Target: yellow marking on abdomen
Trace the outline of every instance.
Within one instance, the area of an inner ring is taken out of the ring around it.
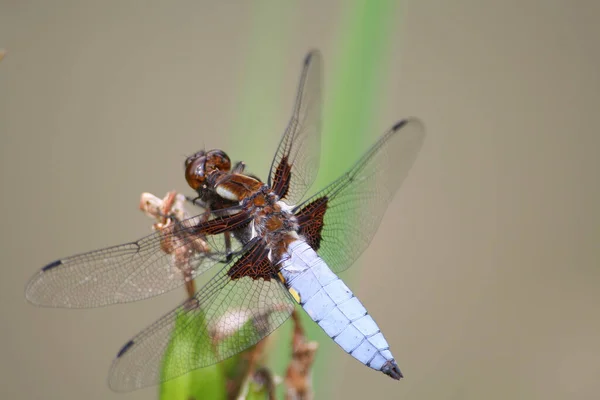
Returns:
[[[288,290],[296,302],[300,304],[300,300],[301,300],[299,293],[293,288],[289,287]],[[280,271],[277,275],[279,279],[283,284],[286,284],[286,282],[285,278]]]
[[[281,272],[278,272],[277,277],[278,275],[279,280],[284,284],[286,283],[285,279]]]
[[[299,294],[295,289],[290,287],[288,290],[296,302],[300,304],[301,299]]]

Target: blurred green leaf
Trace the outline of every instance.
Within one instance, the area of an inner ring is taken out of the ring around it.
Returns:
[[[222,365],[216,364],[208,367],[195,370],[179,377],[163,383],[160,388],[160,400],[168,400],[211,399],[227,399],[225,372]],[[185,354],[196,354],[201,357],[208,351],[212,351],[210,346],[204,346],[198,338],[197,332],[207,331],[205,318],[203,313],[199,312],[193,317],[181,313],[177,318],[174,332],[180,332],[184,326],[191,324],[198,325],[195,329],[183,329],[184,334],[180,334],[173,337],[168,346],[163,360],[161,372],[163,376],[177,371],[179,367],[178,358]]]
[[[177,335],[173,335],[165,353],[161,371],[162,376],[172,376],[180,373],[181,366],[178,360],[192,354],[200,358],[215,358],[216,347],[225,349],[230,348],[243,347],[243,343],[254,342],[260,335],[254,320],[249,319],[237,330],[232,334],[221,339],[217,345],[207,345],[198,337],[214,337],[208,333],[205,315],[200,311],[193,316],[182,314],[178,315],[173,332],[181,332]],[[245,379],[248,371],[248,356],[254,349],[254,345],[248,349],[219,363],[192,371],[175,379],[162,383],[160,390],[160,400],[217,399],[226,399],[228,394],[226,389],[239,387]],[[260,395],[264,391],[256,391],[255,395]]]
[[[264,400],[269,398],[268,390],[265,386],[254,381],[251,381],[249,384],[248,390],[245,400]]]

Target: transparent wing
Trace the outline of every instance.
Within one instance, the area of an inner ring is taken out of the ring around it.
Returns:
[[[301,232],[333,271],[338,273],[350,267],[370,243],[392,198],[404,180],[413,164],[424,140],[424,128],[419,119],[411,118],[399,122],[383,135],[351,169],[327,187],[297,207]]]
[[[322,61],[320,53],[315,50],[306,55],[292,116],[282,137],[271,166],[269,175],[268,184],[280,198],[284,199],[290,204],[297,204],[302,198],[315,179],[318,170],[320,158],[320,141],[322,97],[321,93],[322,83]]]
[[[193,370],[214,364],[234,355],[252,346],[268,335],[285,321],[292,312],[294,304],[288,293],[278,280],[252,279],[248,275],[235,280],[229,275],[230,267],[243,257],[240,256],[224,267],[203,287],[199,290],[193,300],[189,300],[164,316],[137,335],[120,350],[112,365],[109,375],[109,384],[112,389],[118,391],[127,391],[169,380]]]
[[[182,286],[189,281],[225,259],[225,240],[223,235],[203,236],[195,233],[198,229],[199,217],[193,217],[172,225],[171,229],[158,231],[137,241],[76,255],[55,261],[47,265],[30,280],[26,288],[26,298],[32,303],[43,306],[75,308],[88,308],[139,300],[158,295]],[[241,247],[238,243],[233,243],[233,251],[239,251]]]

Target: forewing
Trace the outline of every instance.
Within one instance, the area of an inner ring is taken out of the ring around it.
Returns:
[[[119,352],[112,365],[109,378],[109,384],[115,391],[127,391],[169,380],[193,370],[214,364],[234,355],[252,346],[268,335],[285,321],[292,312],[294,304],[288,293],[278,280],[252,279],[249,275],[234,280],[229,273],[231,266],[248,257],[238,256],[229,264],[220,270],[197,294],[193,300],[188,301],[164,316],[132,339]],[[252,241],[247,248],[252,251]]]
[[[193,217],[178,223],[175,229],[158,231],[137,241],[77,255],[55,261],[47,265],[30,280],[26,288],[26,297],[32,303],[43,306],[75,308],[87,308],[134,301],[143,299],[164,293],[184,285],[187,280],[194,278],[225,259],[225,247],[223,235],[208,236],[204,237],[197,234],[199,217]],[[234,243],[233,251],[239,251],[241,247],[238,243]],[[202,246],[202,241],[208,245],[208,249]]]
[[[288,204],[297,204],[312,184],[317,174],[320,158],[320,141],[322,97],[322,61],[320,53],[315,50],[306,55],[292,116],[282,137],[270,169],[268,184],[281,199],[285,199]]]
[[[425,135],[423,126],[419,119],[411,118],[399,122],[383,135],[352,168],[334,182],[298,207],[297,215],[300,226],[300,232],[334,272],[338,273],[350,267],[370,243],[392,198],[404,180],[413,164],[424,140]]]

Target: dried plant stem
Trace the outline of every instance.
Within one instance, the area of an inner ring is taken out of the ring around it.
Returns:
[[[258,364],[263,357],[264,350],[268,341],[267,337],[245,352],[244,357],[246,366],[243,372],[234,380],[229,383],[228,392],[235,394],[234,398],[241,400],[245,399],[248,389],[250,381],[255,378],[255,373]]]
[[[270,400],[276,400],[275,393],[275,379],[273,375],[269,369],[264,367],[258,369],[255,373],[255,380],[259,380],[266,389],[269,399]]]
[[[308,342],[301,324],[299,315],[295,309],[292,314],[292,318],[294,322],[294,329],[292,341],[292,359],[287,369],[285,380],[286,390],[286,400],[312,400],[314,397],[312,386],[311,368],[314,361],[316,351],[318,347],[318,342]]]

